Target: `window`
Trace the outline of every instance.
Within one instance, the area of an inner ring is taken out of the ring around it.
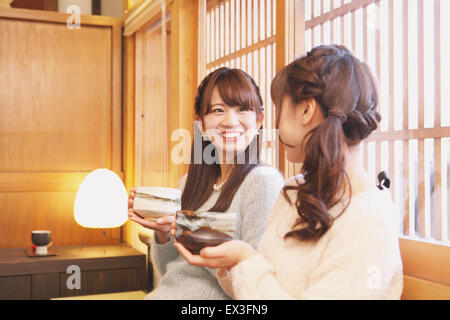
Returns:
[[[305,0],[305,44],[307,51],[316,45],[334,43],[343,44],[354,52],[356,56],[367,63],[379,80],[380,106],[382,120],[379,130],[373,134],[363,146],[363,160],[366,168],[376,184],[376,173],[386,170],[392,181],[391,190],[399,217],[399,233],[409,237],[448,242],[450,227],[449,186],[450,160],[450,114],[448,106],[450,102],[448,86],[450,82],[450,63],[444,58],[450,55],[450,45],[443,39],[450,31],[450,24],[447,18],[450,13],[450,1],[435,0],[431,1],[417,0]]]
[[[450,2],[443,0],[289,0],[284,2],[285,13],[275,11],[281,7],[276,0],[207,0],[204,19],[205,39],[198,48],[205,48],[205,73],[223,66],[240,68],[252,75],[260,86],[265,104],[266,118],[264,126],[271,134],[265,136],[263,159],[268,163],[284,169],[286,176],[291,176],[299,171],[300,166],[289,162],[280,154],[274,132],[274,110],[270,97],[270,84],[275,74],[277,57],[277,44],[276,16],[286,18],[286,30],[280,31],[287,35],[285,64],[317,45],[335,43],[344,45],[354,52],[356,56],[368,64],[379,81],[381,123],[379,128],[363,145],[363,162],[375,185],[379,171],[386,171],[391,179],[391,190],[398,215],[399,234],[415,238],[449,242],[450,222],[450,112],[447,106],[450,102],[450,91],[444,87],[450,83],[450,63],[444,58],[450,55],[450,44],[444,41],[444,36],[450,32],[450,22],[444,18],[450,14]]]
[[[264,103],[265,113],[265,118],[263,126],[263,146],[262,159],[267,163],[278,167],[278,140],[275,134],[274,125],[274,109],[270,95],[270,84],[275,74],[276,28],[275,20],[276,10],[276,0],[208,0],[206,4],[206,14],[204,23],[205,29],[205,43],[200,43],[198,48],[205,48],[205,75],[220,67],[239,68],[251,75],[259,86]],[[203,77],[199,75],[199,81]]]

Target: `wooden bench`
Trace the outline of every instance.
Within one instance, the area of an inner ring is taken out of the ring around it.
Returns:
[[[406,237],[401,237],[399,240],[403,264],[404,282],[404,287],[402,296],[402,300],[450,300],[450,246],[439,243],[435,243],[418,239],[413,239]]]

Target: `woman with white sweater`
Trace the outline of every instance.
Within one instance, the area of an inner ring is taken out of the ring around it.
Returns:
[[[302,163],[302,174],[287,181],[270,214],[266,229],[256,250],[243,241],[233,240],[216,247],[205,248],[197,255],[193,255],[178,242],[174,245],[190,264],[218,269],[217,276],[222,287],[233,299],[399,299],[402,291],[402,265],[397,237],[396,216],[389,190],[380,191],[372,184],[362,164],[360,143],[376,129],[381,119],[377,111],[378,97],[375,81],[367,65],[355,58],[344,46],[329,45],[316,47],[307,54],[283,68],[276,76],[271,85],[271,94],[277,109],[277,124],[280,140],[286,147],[287,157],[290,161]]]
[[[195,133],[188,174],[181,182],[182,195],[181,200],[183,210],[222,212],[232,212],[237,214],[236,229],[233,238],[242,240],[256,248],[264,229],[268,215],[284,183],[284,179],[277,169],[263,164],[260,159],[260,139],[257,133],[264,121],[263,103],[258,86],[248,74],[238,69],[220,68],[207,75],[198,88],[194,109],[196,121]],[[231,299],[222,289],[215,275],[215,270],[189,265],[178,253],[173,244],[170,232],[173,216],[161,218],[155,221],[144,220],[133,209],[134,190],[131,190],[129,198],[129,216],[131,220],[155,231],[151,247],[153,262],[161,277],[157,287],[146,299]]]

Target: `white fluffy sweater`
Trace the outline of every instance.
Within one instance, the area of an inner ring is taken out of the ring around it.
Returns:
[[[284,240],[283,236],[291,230],[298,216],[296,208],[290,205],[281,194],[276,201],[269,217],[267,227],[260,241],[257,254],[233,267],[229,272],[223,269],[218,270],[217,275],[224,290],[235,299],[400,299],[403,284],[402,265],[397,236],[398,232],[397,219],[389,191],[381,191],[374,187],[372,190],[353,195],[348,209],[334,223],[327,233],[315,243],[308,243],[293,239]],[[329,212],[335,216],[341,212],[343,204],[338,204]],[[296,191],[288,191],[290,198],[295,199]],[[296,179],[287,180],[287,184],[294,185]]]

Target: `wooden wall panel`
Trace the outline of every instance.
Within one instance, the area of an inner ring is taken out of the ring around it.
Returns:
[[[0,224],[5,232],[0,235],[0,247],[21,247],[30,245],[30,231],[36,229],[49,229],[53,231],[55,245],[81,244],[83,238],[85,244],[103,243],[101,230],[85,229],[77,225],[73,218],[73,205],[77,189],[83,178],[91,171],[100,167],[112,169],[123,178],[122,165],[121,52],[122,48],[120,19],[102,17],[81,16],[81,29],[69,29],[66,24],[69,14],[20,9],[0,9],[0,43],[7,44],[0,46],[0,113]],[[109,237],[120,238],[120,228],[107,232]]]
[[[112,121],[104,121],[111,118],[111,28],[84,27],[79,30],[70,30],[65,25],[31,21],[0,20],[0,42],[9,44],[0,48],[0,83],[13,85],[0,87],[2,115],[0,119],[0,152],[3,156],[0,162],[0,172],[88,171],[103,164],[110,168],[111,132]]]
[[[156,23],[136,33],[136,172],[136,185],[157,185],[164,186],[168,181],[168,129],[165,117],[168,111],[163,108],[162,63],[163,63],[162,52],[162,47],[161,22],[157,21]],[[170,52],[170,37],[168,34],[166,42],[168,52]]]
[[[140,186],[169,186],[168,141],[169,133],[166,119],[168,111],[163,109],[162,61],[162,47],[161,16],[154,18],[149,23],[132,35],[126,38],[127,47],[135,62],[130,62],[130,58],[126,56],[130,67],[134,67],[134,93],[127,82],[127,100],[130,107],[135,109],[134,128],[134,158],[129,151],[127,155],[127,161],[134,160],[134,177],[129,177],[133,182],[133,187]],[[145,232],[151,234],[153,232],[133,222],[128,222],[126,228],[126,241],[142,252],[147,252],[147,247],[139,239],[139,232]],[[166,88],[168,88],[170,68],[169,64],[170,48],[170,31],[168,31],[166,37],[166,57],[167,83]],[[166,92],[167,106],[170,106],[170,100]],[[170,30],[170,20],[166,25],[166,29]],[[129,69],[128,77],[132,77],[133,73]]]
[[[0,215],[2,230],[0,237],[2,243],[1,248],[16,247],[21,247],[31,245],[31,230],[52,230],[52,244],[59,245],[74,244],[72,245],[85,244],[102,243],[102,229],[89,229],[81,227],[74,221],[73,212],[73,205],[75,200],[76,192],[34,192],[0,193]],[[120,229],[110,229],[104,231],[107,233],[103,243],[111,243],[107,238],[120,238]]]

